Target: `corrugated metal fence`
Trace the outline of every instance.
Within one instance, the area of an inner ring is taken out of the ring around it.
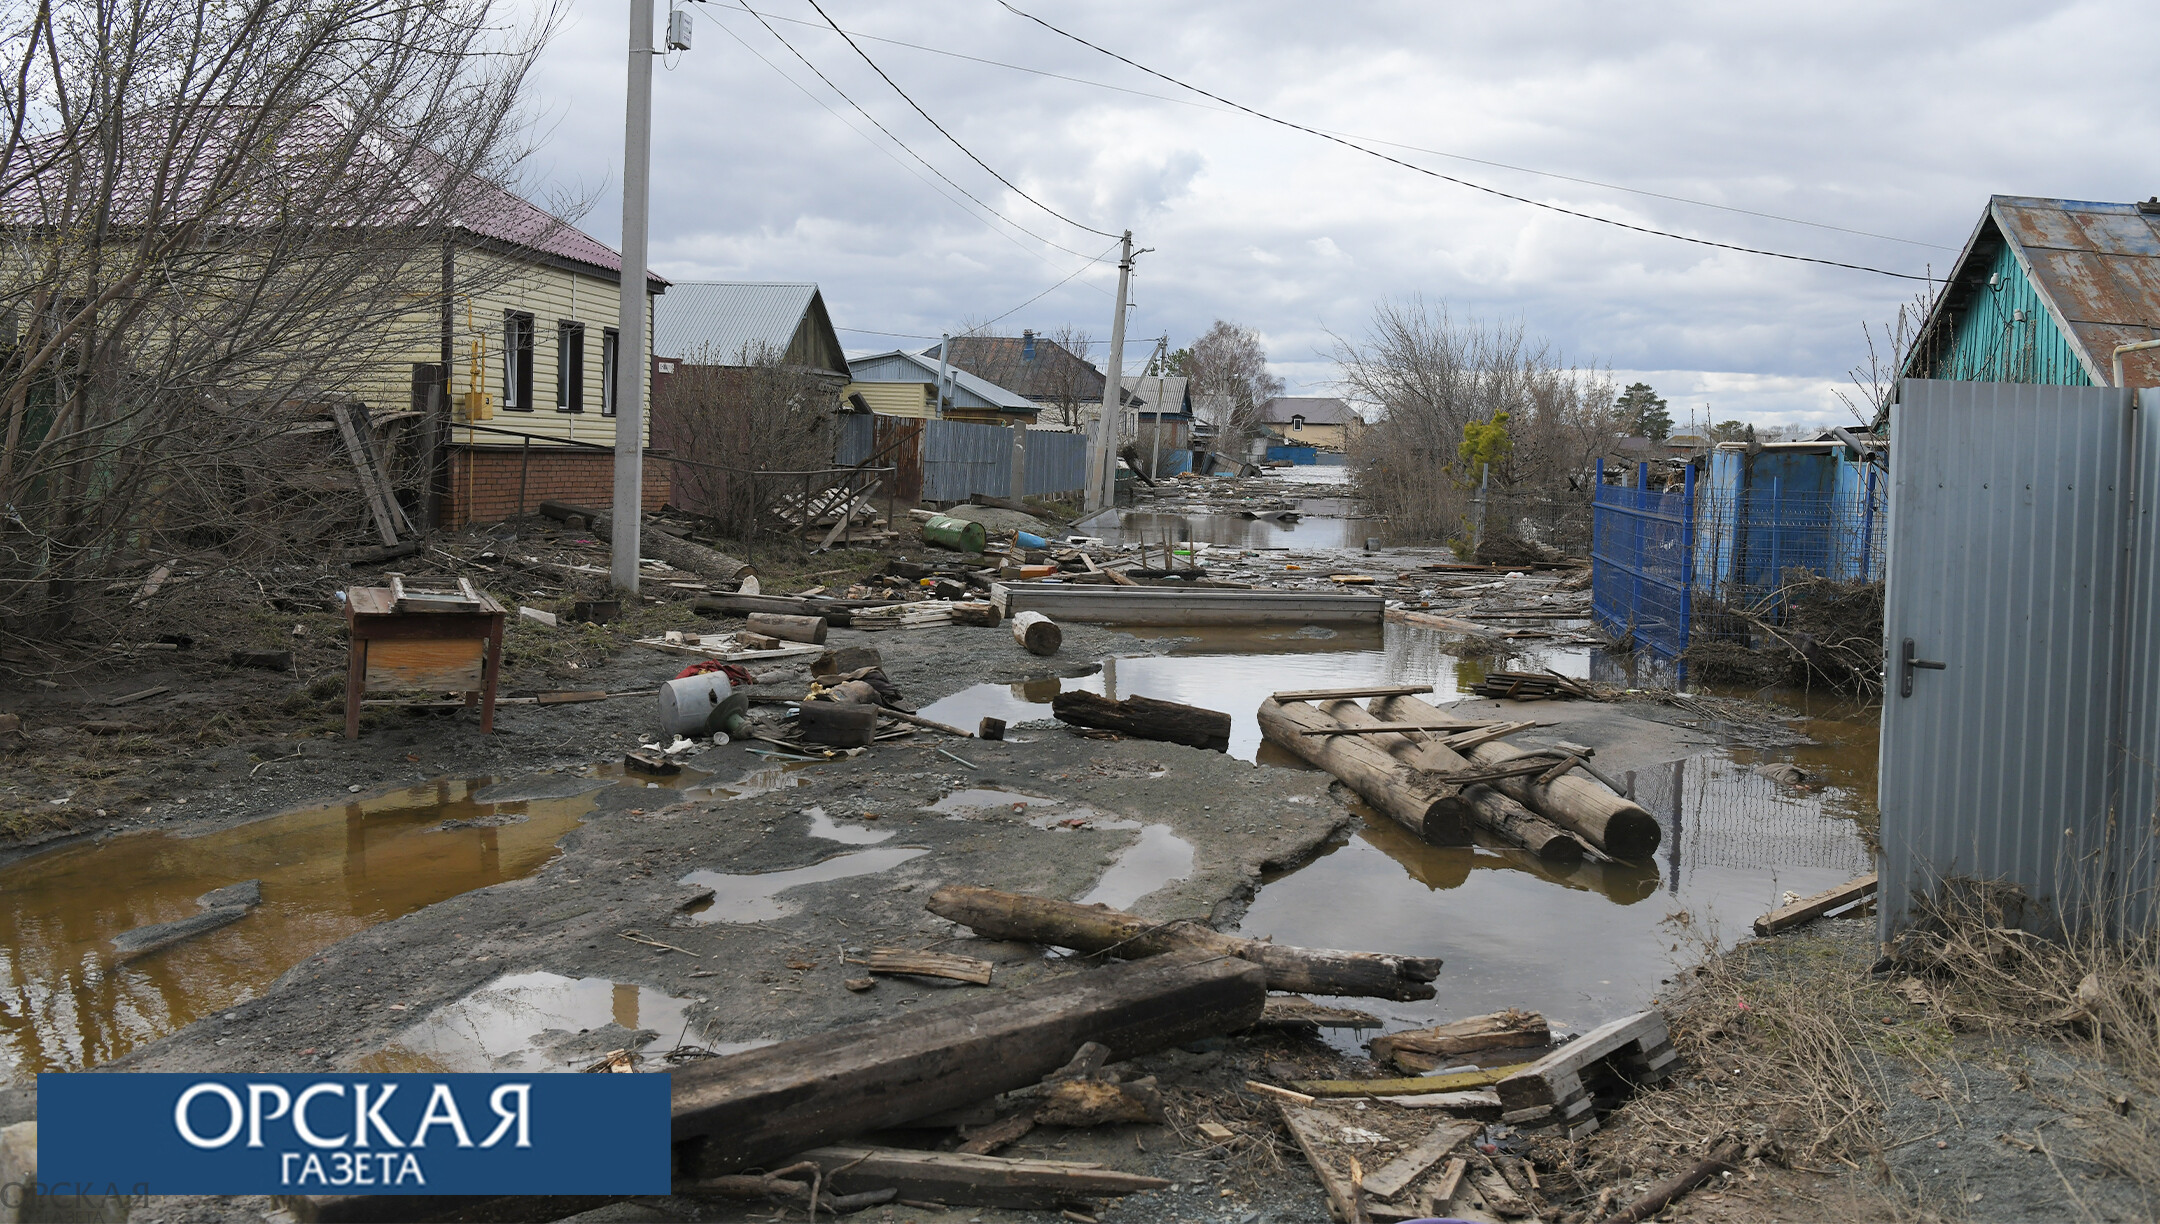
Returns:
[[[877,458],[877,464],[896,464],[905,473],[919,473],[919,481],[904,481],[898,495],[904,500],[963,501],[975,494],[1010,497],[1013,435],[1010,427],[948,420],[930,420],[844,413],[840,417],[836,461],[843,466],[859,464],[889,447],[890,451]],[[1084,434],[1029,429],[1025,440],[1026,496],[1053,496],[1083,489],[1087,440]]]
[[[2160,858],[2160,537],[2150,504],[2160,487],[2160,392],[2142,391],[2137,411],[2120,389],[1908,380],[1893,408],[1885,633],[1888,652],[1880,764],[1882,929],[1885,937],[1906,921],[1916,900],[1954,879],[2009,883],[2037,907],[2022,919],[2041,928],[2101,923],[2124,932],[2152,927]]]

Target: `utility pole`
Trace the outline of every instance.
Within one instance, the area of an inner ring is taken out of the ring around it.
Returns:
[[[1160,479],[1159,462],[1161,434],[1163,423],[1163,398],[1165,394],[1168,335],[1166,331],[1159,341],[1149,361],[1156,366],[1158,387],[1151,439],[1149,477],[1151,481]]]
[[[949,357],[949,348],[951,337],[950,332],[941,334],[939,370],[937,388],[937,404],[934,416],[938,419],[943,419],[946,414],[947,379],[950,366]]]
[[[1097,445],[1091,457],[1090,479],[1085,508],[1090,512],[1098,511],[1115,501],[1116,423],[1122,411],[1122,346],[1124,341],[1129,283],[1134,257],[1131,230],[1123,232],[1118,284],[1106,371],[1106,385],[1097,431]]]
[[[654,0],[631,0],[630,10],[623,198],[621,298],[616,367],[616,430],[611,542],[611,581],[616,590],[635,597],[640,577],[642,498],[642,449],[650,364],[647,354],[647,275]]]

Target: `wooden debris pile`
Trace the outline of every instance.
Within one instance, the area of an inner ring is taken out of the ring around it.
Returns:
[[[1612,1108],[1631,1090],[1663,1082],[1676,1058],[1662,1011],[1651,1010],[1618,1019],[1587,1033],[1500,1081],[1496,1087],[1503,1110],[1501,1120],[1527,1128],[1560,1127],[1572,1139],[1597,1130],[1596,1106]]]
[[[1480,696],[1524,701],[1560,698],[1580,698],[1595,701],[1606,699],[1586,684],[1550,671],[1540,673],[1495,671],[1470,686],[1470,690]]]

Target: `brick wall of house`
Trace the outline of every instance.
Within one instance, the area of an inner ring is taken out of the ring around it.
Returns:
[[[556,500],[605,509],[613,499],[614,456],[602,451],[534,447],[528,452],[519,447],[450,449],[450,492],[443,505],[443,525],[453,528],[476,522],[496,522],[523,514],[535,514],[541,500]],[[647,510],[655,510],[671,498],[670,464],[665,456],[648,450],[644,460],[642,501]]]

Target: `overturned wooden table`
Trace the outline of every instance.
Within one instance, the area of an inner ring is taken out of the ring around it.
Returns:
[[[355,587],[348,590],[346,600],[350,638],[346,709],[346,735],[356,739],[362,700],[365,692],[418,690],[465,693],[467,705],[479,705],[482,733],[491,733],[505,620],[505,608],[463,579],[455,592],[406,591],[400,576],[393,575],[390,587]]]

